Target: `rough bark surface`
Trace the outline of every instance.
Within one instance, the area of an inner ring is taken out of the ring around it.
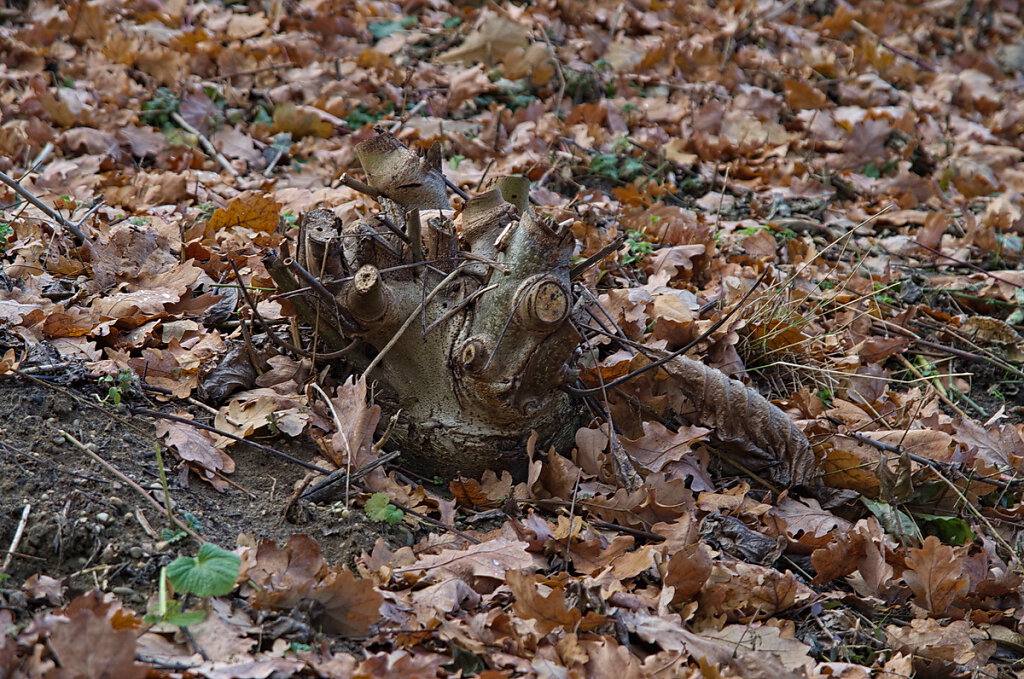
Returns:
[[[311,289],[297,300],[297,308],[328,346],[378,383],[378,402],[402,413],[392,437],[414,463],[429,474],[478,476],[485,470],[521,472],[525,469],[527,439],[536,430],[539,447],[569,447],[579,423],[578,408],[559,387],[569,379],[573,354],[581,340],[571,319],[584,309],[574,295],[569,273],[575,240],[570,232],[538,216],[529,206],[527,181],[516,177],[495,178],[481,193],[468,199],[458,216],[450,207],[436,147],[421,157],[384,132],[356,147],[368,181],[363,188],[380,202],[382,214],[343,225],[330,210],[314,210],[303,218],[297,257],[272,257],[266,264],[282,290]],[[714,427],[720,440],[741,448],[783,486],[806,483],[818,472],[807,440],[783,413],[755,391],[695,361],[680,356],[663,366],[688,395],[681,414],[703,425]],[[635,488],[642,480],[612,445],[621,484]]]
[[[370,376],[383,390],[383,402],[403,413],[393,433],[394,441],[420,459],[422,468],[443,476],[481,474],[485,469],[517,471],[524,466],[526,440],[535,429],[542,444],[570,442],[578,424],[570,398],[557,388],[580,338],[569,320],[575,304],[568,273],[575,240],[569,231],[542,220],[528,205],[525,179],[499,178],[484,192],[468,200],[457,218],[450,208],[436,153],[423,158],[385,133],[360,144],[357,153],[383,213],[343,226],[329,210],[315,210],[303,219],[298,268],[313,272],[327,291],[316,296],[313,313],[336,332],[362,341],[346,358],[371,370]]]

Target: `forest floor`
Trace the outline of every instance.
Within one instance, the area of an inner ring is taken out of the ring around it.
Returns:
[[[0,170],[16,185],[0,184],[0,677],[575,677],[1024,677],[1024,336],[1024,27],[1020,2],[721,2],[351,3],[320,0],[253,2],[10,0],[0,10]],[[753,386],[784,410],[814,446],[823,487],[782,489],[721,444],[715,432],[668,415],[673,380],[649,370],[591,404],[595,416],[567,450],[533,451],[526,477],[419,478],[407,468],[365,381],[343,360],[314,363],[269,343],[263,323],[308,346],[312,335],[273,285],[262,258],[294,243],[302,214],[326,206],[348,222],[378,208],[358,187],[354,147],[376,127],[423,151],[440,141],[448,180],[470,194],[489,176],[519,174],[531,179],[534,210],[574,231],[580,261],[608,249],[579,279],[596,297],[592,327],[582,327],[578,387],[595,387],[648,364],[638,346],[671,351],[695,341],[689,355]],[[332,471],[348,469],[352,449],[385,457],[382,466],[352,472],[314,500],[298,497]],[[637,492],[615,487],[610,448],[631,456],[645,482]]]

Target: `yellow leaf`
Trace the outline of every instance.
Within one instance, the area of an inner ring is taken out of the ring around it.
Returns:
[[[281,205],[276,201],[268,196],[262,195],[248,195],[244,194],[232,200],[225,209],[217,209],[210,218],[210,228],[215,230],[236,226],[240,226],[257,231],[272,233],[277,229]]]

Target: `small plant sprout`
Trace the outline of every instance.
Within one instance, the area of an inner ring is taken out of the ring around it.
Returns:
[[[366,514],[372,521],[379,522],[385,522],[391,524],[396,524],[400,522],[404,515],[402,511],[390,503],[390,497],[385,493],[374,493],[366,503],[364,509]]]
[[[185,611],[187,595],[194,595],[202,598],[226,595],[234,588],[240,569],[241,561],[239,556],[211,543],[203,543],[196,557],[180,557],[161,570],[159,582],[158,602],[155,610],[145,617],[147,623],[163,622],[182,627],[197,624],[205,618],[205,611]],[[173,593],[168,591],[168,582],[173,589]]]

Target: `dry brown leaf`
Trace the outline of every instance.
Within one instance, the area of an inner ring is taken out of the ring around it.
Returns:
[[[443,550],[439,554],[422,557],[414,565],[395,571],[397,573],[423,573],[434,579],[457,577],[464,578],[482,577],[497,580],[504,580],[506,573],[510,571],[532,571],[534,567],[533,558],[527,553],[528,543],[500,537],[460,550]]]
[[[364,376],[353,377],[337,387],[336,396],[330,400],[334,410],[329,414],[335,427],[341,427],[325,440],[325,450],[338,468],[351,464],[355,468],[359,468],[372,462],[373,436],[381,415],[381,407],[375,404],[367,404],[367,384]],[[332,419],[335,413],[341,425]]]
[[[954,548],[943,544],[936,536],[928,536],[920,548],[911,548],[906,559],[908,569],[903,574],[903,578],[914,594],[916,603],[935,617],[946,617],[952,613],[956,604],[968,593],[969,580],[964,568],[963,560]]]
[[[725,561],[715,562],[710,576],[699,597],[701,610],[711,615],[724,615],[731,620],[761,619],[771,617],[811,598],[814,591],[800,582],[791,572],[781,573],[768,567],[737,561]]]
[[[702,589],[710,576],[712,571],[712,562],[707,549],[702,543],[688,545],[682,549],[673,553],[664,568],[664,584],[675,588],[673,603],[678,603],[692,600]]]
[[[84,595],[74,601],[66,612],[66,619],[56,622],[49,636],[49,643],[63,670],[61,676],[76,677],[115,677],[127,679],[143,679],[147,674],[146,667],[134,663],[137,632],[127,628],[115,629],[111,623],[114,612],[109,603],[102,603],[92,595]]]
[[[472,509],[486,509],[495,507],[498,503],[491,499],[483,489],[480,483],[474,479],[459,477],[449,483],[449,490],[458,504],[464,507]]]
[[[441,63],[469,65],[478,62],[483,62],[488,65],[492,65],[504,59],[507,53],[517,47],[526,47],[528,42],[526,29],[518,23],[499,15],[491,14],[482,23],[478,29],[470,33],[460,46],[451,49],[435,58]]]
[[[506,582],[515,596],[513,608],[517,615],[534,621],[538,633],[541,637],[555,629],[562,628],[566,630],[572,630],[582,617],[580,609],[567,607],[564,588],[561,584],[552,584],[550,593],[546,596],[541,595],[538,589],[538,584],[548,584],[536,576],[511,570],[506,573]]]
[[[203,477],[211,481],[216,478],[213,472],[230,473],[236,468],[233,459],[214,445],[214,441],[205,432],[190,425],[160,419],[156,424],[157,435],[165,440],[166,445],[175,449],[181,459],[191,463],[203,470]],[[191,419],[190,413],[182,411],[175,413],[180,417]]]

